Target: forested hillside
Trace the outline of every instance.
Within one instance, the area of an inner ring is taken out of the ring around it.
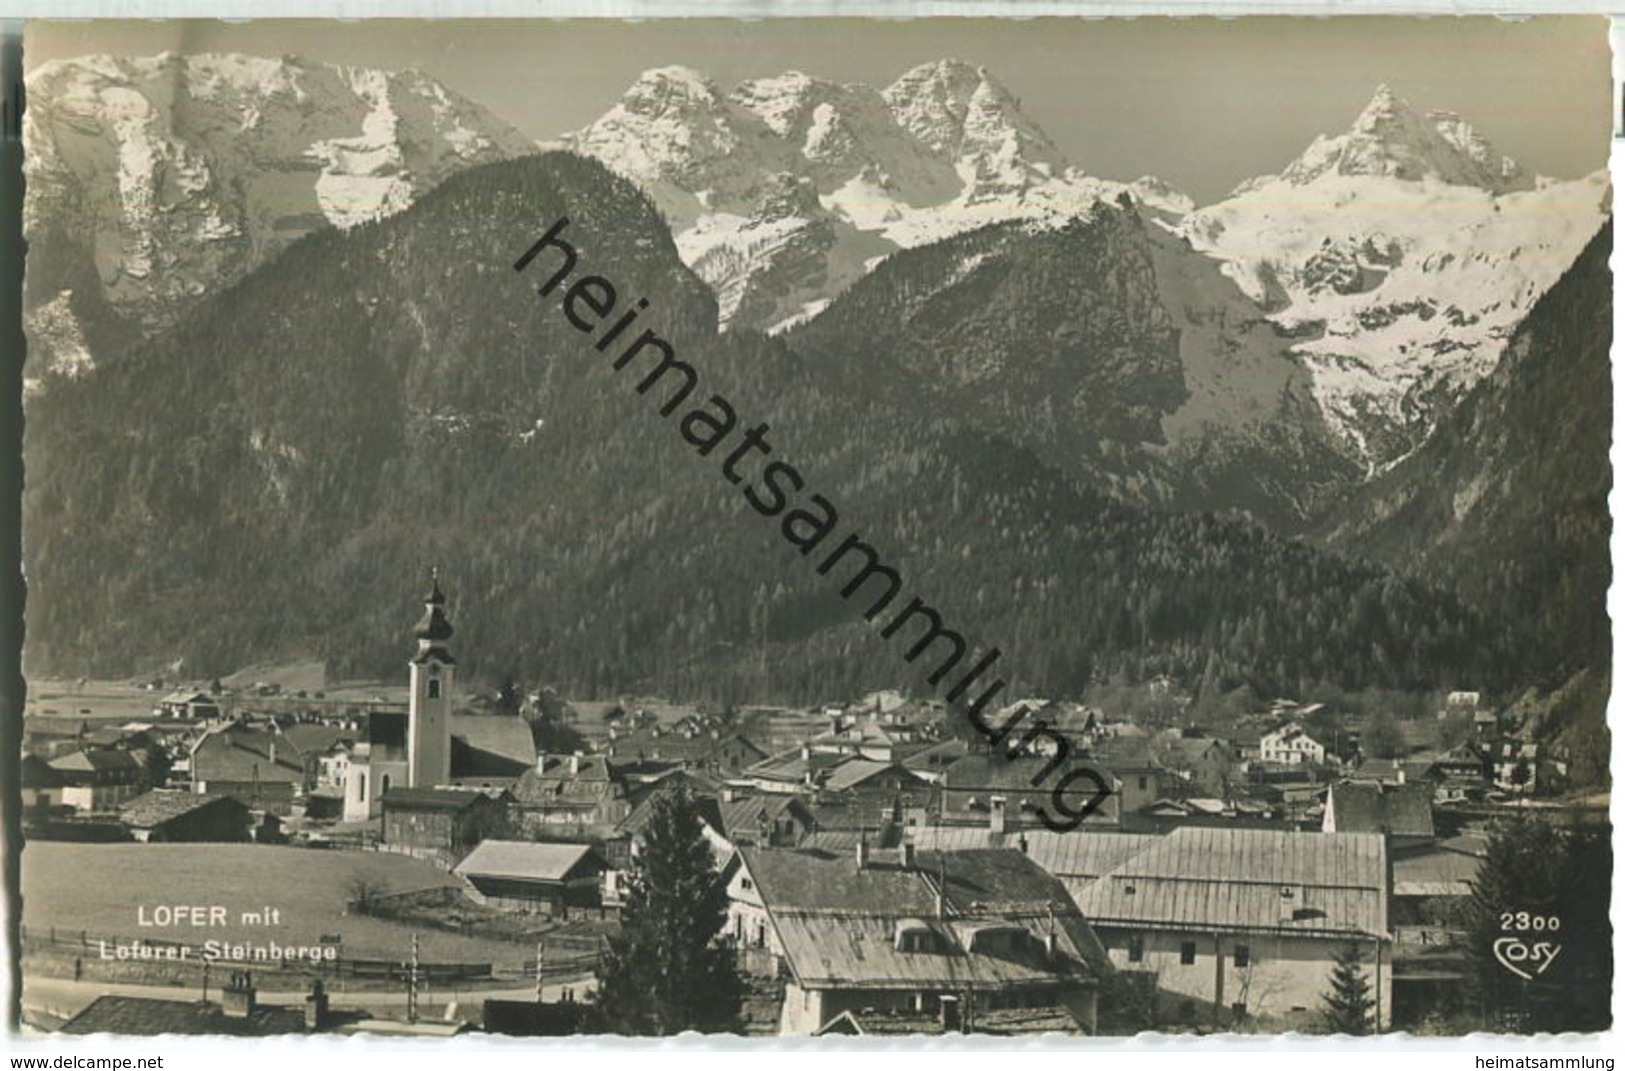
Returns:
[[[1439,688],[1467,680],[1510,687],[1527,670],[1508,622],[1477,615],[1429,581],[1349,562],[1244,524],[1111,505],[1012,440],[883,395],[832,391],[787,344],[740,332],[717,335],[715,299],[680,262],[663,223],[642,194],[595,163],[555,153],[462,172],[391,220],[309,237],[207,304],[172,333],[81,380],[64,381],[30,404],[27,449],[28,664],[33,672],[124,674],[182,658],[190,675],[295,655],[325,657],[338,673],[399,674],[427,569],[439,566],[467,672],[553,682],[577,695],[646,688],[689,697],[805,699],[909,681],[898,641],[885,642],[838,593],[842,575],[819,576],[723,474],[658,413],[663,387],[645,395],[535,290],[557,257],[516,275],[512,262],[554,221],[566,215],[580,265],[651,304],[641,317],[702,373],[702,390],[727,396],[744,425],[768,422],[774,450],[840,511],[840,533],[857,532],[973,642],[1000,646],[1013,687],[1065,691],[1096,677],[1172,672],[1205,687],[1300,693],[1322,680],[1342,687]]]

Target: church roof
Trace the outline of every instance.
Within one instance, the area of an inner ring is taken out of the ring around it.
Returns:
[[[414,636],[421,641],[425,641],[425,646],[442,644],[453,636],[454,630],[444,611],[446,598],[438,583],[438,575],[434,576],[430,593],[425,598],[425,613],[414,628]]]

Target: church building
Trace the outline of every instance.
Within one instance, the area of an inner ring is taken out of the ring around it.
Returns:
[[[382,797],[392,788],[433,788],[451,783],[451,718],[455,693],[455,662],[446,646],[454,631],[445,612],[446,599],[435,577],[425,603],[425,611],[415,627],[416,649],[408,664],[410,693],[407,712],[373,711],[346,776],[344,820],[363,821],[380,815]]]

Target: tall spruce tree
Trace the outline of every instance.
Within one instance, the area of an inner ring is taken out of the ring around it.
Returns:
[[[629,876],[621,933],[611,940],[600,969],[598,1003],[608,1029],[620,1034],[667,1036],[690,1030],[708,1033],[738,1031],[744,990],[732,950],[717,943],[727,917],[727,892],[716,871],[711,851],[702,834],[699,807],[686,789],[659,794]]]
[[[1330,990],[1324,997],[1323,1019],[1329,1033],[1363,1036],[1373,1033],[1375,1026],[1375,1002],[1369,981],[1361,968],[1362,952],[1358,945],[1350,943],[1336,955]]]

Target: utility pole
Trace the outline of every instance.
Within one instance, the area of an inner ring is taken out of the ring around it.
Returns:
[[[407,1020],[411,1023],[417,1022],[418,1016],[419,958],[419,942],[418,935],[414,933],[411,940],[411,949],[408,967],[407,988]]]
[[[539,1005],[544,1002],[543,964],[544,942],[539,940],[536,945],[536,967],[535,972],[536,1000]]]

